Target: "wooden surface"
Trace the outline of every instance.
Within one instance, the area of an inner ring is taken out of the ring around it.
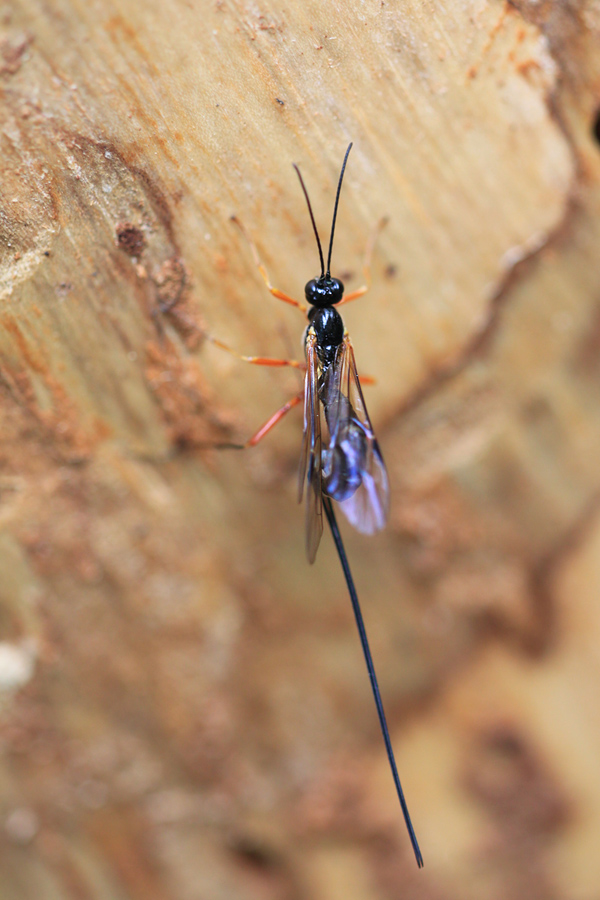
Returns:
[[[412,898],[595,900],[600,882],[599,665],[600,485],[600,147],[593,131],[600,97],[600,2],[316,2],[19,0],[0,6],[0,900],[312,900]],[[340,209],[332,269],[353,289],[361,283],[361,252],[378,219],[390,219],[375,248],[372,291],[345,313],[362,371],[378,379],[367,398],[391,474],[392,514],[388,531],[372,540],[344,531],[375,654],[401,774],[427,865],[417,873],[396,802],[341,574],[328,539],[312,569],[304,562],[301,512],[295,501],[301,414],[293,414],[259,447],[242,455],[206,449],[217,441],[243,440],[298,388],[295,372],[249,368],[205,341],[207,332],[249,354],[298,356],[304,323],[299,313],[270,297],[230,216],[237,214],[255,240],[276,286],[298,297],[318,269],[315,244],[292,162],[300,164],[326,240],[341,159],[350,139],[353,143]]]

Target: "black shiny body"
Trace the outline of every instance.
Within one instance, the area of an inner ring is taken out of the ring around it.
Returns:
[[[308,317],[314,330],[317,342],[317,353],[324,368],[328,367],[334,360],[337,348],[341,345],[344,337],[344,324],[341,316],[333,306],[326,306],[322,307],[313,307],[309,310]]]
[[[364,473],[367,469],[368,439],[365,430],[349,400],[340,390],[338,366],[340,350],[344,341],[345,329],[341,315],[333,306],[311,307],[307,314],[314,333],[315,348],[319,363],[319,374],[317,384],[317,392],[328,426],[331,431],[332,397],[335,408],[333,415],[344,422],[336,430],[336,440],[322,449],[322,491],[339,503],[352,497],[361,485]]]

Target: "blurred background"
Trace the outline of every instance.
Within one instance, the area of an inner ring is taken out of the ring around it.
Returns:
[[[600,624],[600,266],[600,3],[479,0],[432,2],[276,0],[17,0],[0,8],[0,900],[467,900],[596,900],[600,890],[600,714],[598,707]],[[377,380],[366,398],[389,469],[393,505],[388,529],[371,539],[342,526],[368,628],[401,775],[426,866],[418,872],[395,796],[345,585],[328,534],[312,567],[304,560],[303,510],[295,500],[302,413],[296,409],[253,451],[216,451],[215,443],[244,440],[300,387],[298,372],[249,367],[207,342],[207,333],[246,354],[299,358],[305,319],[269,295],[231,215],[245,223],[277,287],[302,300],[304,283],[320,273],[314,237],[292,162],[301,166],[323,240],[327,242],[340,164],[349,140],[354,142],[341,198],[332,273],[358,288],[365,243],[382,216],[389,220],[376,245],[370,293],[343,311],[361,371]]]

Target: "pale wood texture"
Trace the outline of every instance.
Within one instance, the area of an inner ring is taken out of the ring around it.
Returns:
[[[594,900],[600,883],[600,713],[600,524],[598,516],[600,441],[600,148],[592,130],[600,97],[600,2],[429,2],[179,0],[20,0],[0,7],[0,400],[1,423],[0,525],[0,900],[142,900],[377,900],[415,898]],[[341,574],[328,539],[312,569],[304,561],[301,511],[294,500],[301,416],[293,412],[261,446],[243,455],[205,449],[219,440],[243,440],[298,388],[297,373],[247,367],[203,340],[207,332],[248,354],[300,355],[303,317],[270,297],[230,216],[235,212],[256,241],[275,285],[297,297],[318,270],[313,235],[291,162],[300,163],[326,240],[337,176],[348,140],[354,140],[340,210],[333,267],[351,289],[361,284],[361,251],[379,218],[390,218],[376,248],[372,290],[345,313],[362,371],[378,378],[367,399],[391,471],[391,527],[375,540],[345,533],[376,657],[401,771],[427,867],[417,873],[395,799]]]

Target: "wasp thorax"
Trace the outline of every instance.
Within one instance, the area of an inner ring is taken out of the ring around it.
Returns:
[[[322,276],[317,279],[312,279],[305,285],[305,293],[306,299],[310,305],[321,308],[331,306],[337,303],[342,299],[344,292],[344,285],[340,280],[329,276]]]
[[[317,339],[317,349],[320,355],[324,353],[327,357],[330,352],[334,350],[342,343],[344,336],[344,325],[341,315],[332,307],[316,308],[310,319],[313,328]]]

